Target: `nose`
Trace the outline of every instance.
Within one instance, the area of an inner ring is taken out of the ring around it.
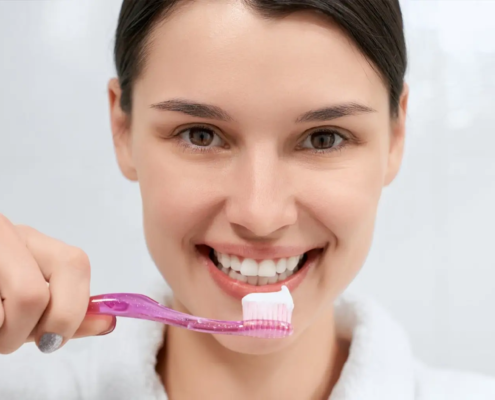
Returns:
[[[236,165],[231,182],[231,188],[226,205],[226,213],[229,221],[240,235],[246,238],[273,239],[275,234],[285,227],[295,224],[297,220],[297,209],[293,187],[293,182],[290,178],[287,169],[276,156],[268,156],[266,152],[261,152],[256,156],[246,157]]]

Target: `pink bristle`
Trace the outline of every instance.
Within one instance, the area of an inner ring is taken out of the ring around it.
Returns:
[[[274,303],[254,302],[250,302],[245,304],[243,308],[243,321],[252,320],[272,320],[284,322],[291,323],[292,311],[288,309],[287,305],[284,304]]]

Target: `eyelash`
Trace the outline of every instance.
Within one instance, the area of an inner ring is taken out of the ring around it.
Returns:
[[[351,139],[350,139],[336,130],[328,128],[324,129],[320,129],[312,132],[305,137],[303,142],[307,140],[311,135],[320,134],[332,134],[340,137],[342,140],[341,144],[337,145],[337,146],[326,149],[301,149],[302,151],[306,151],[311,153],[320,155],[325,154],[333,153],[334,152],[341,151],[350,143]]]
[[[209,126],[201,125],[195,125],[182,130],[174,135],[173,138],[178,141],[179,146],[185,150],[200,153],[221,151],[221,147],[208,147],[192,145],[188,143],[181,138],[181,135],[191,129],[203,129],[216,135],[221,138],[215,130]],[[341,133],[333,129],[328,128],[326,129],[320,129],[312,132],[305,137],[303,142],[312,135],[317,134],[333,134],[342,138],[342,142],[337,146],[327,149],[300,149],[300,151],[306,151],[318,155],[331,153],[337,151],[342,151],[352,140]]]
[[[219,136],[215,131],[215,130],[208,126],[202,125],[194,125],[182,130],[172,137],[178,141],[179,146],[186,150],[199,153],[212,152],[216,152],[222,149],[218,147],[211,148],[213,147],[207,147],[192,145],[184,141],[181,137],[181,135],[189,130],[194,129],[203,129],[214,134],[215,135]]]

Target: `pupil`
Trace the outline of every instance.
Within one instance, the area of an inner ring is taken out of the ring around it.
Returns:
[[[330,148],[334,145],[335,141],[335,135],[330,133],[322,133],[318,134],[313,134],[311,138],[312,145],[316,148],[319,149],[325,149]]]
[[[199,146],[207,146],[212,143],[213,139],[213,135],[212,133],[200,128],[191,128],[189,136],[191,141],[194,145]]]

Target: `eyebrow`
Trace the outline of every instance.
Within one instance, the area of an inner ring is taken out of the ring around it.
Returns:
[[[234,119],[225,111],[219,107],[212,105],[194,102],[189,100],[177,99],[172,99],[153,104],[152,103],[151,108],[166,111],[180,112],[194,117],[219,120],[228,122]]]
[[[217,106],[181,99],[172,99],[150,105],[152,108],[164,111],[180,112],[194,117],[218,120],[228,122],[235,120],[224,110]],[[353,102],[331,106],[309,111],[299,116],[296,120],[297,123],[308,122],[328,121],[347,116],[359,115],[359,114],[376,112],[375,110],[364,105]]]
[[[352,116],[356,115],[376,112],[375,110],[367,106],[352,102],[333,106],[325,107],[307,112],[303,114],[297,118],[296,122],[319,122],[328,121],[339,118],[347,116]]]

